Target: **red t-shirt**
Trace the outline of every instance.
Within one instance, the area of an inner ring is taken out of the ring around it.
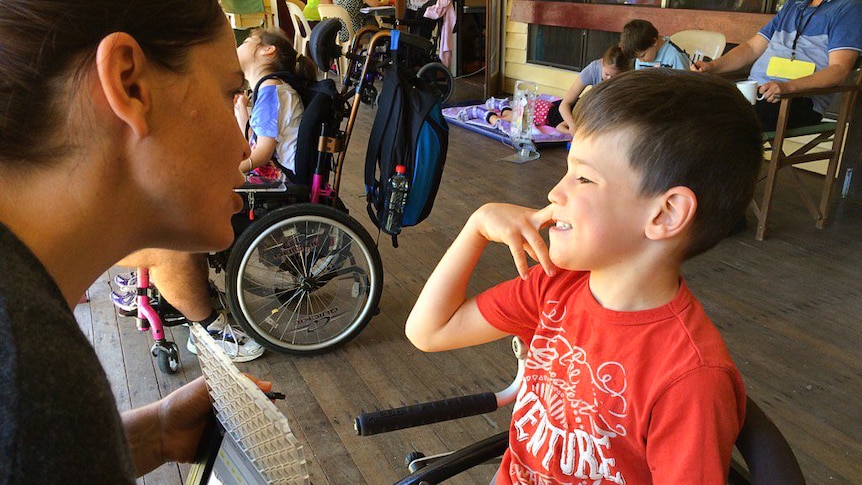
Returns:
[[[617,312],[601,307],[589,290],[589,272],[561,272],[550,278],[537,265],[526,281],[517,279],[503,283],[479,295],[477,303],[482,315],[495,327],[523,338],[530,346],[525,372],[514,407],[509,442],[498,476],[497,484],[684,484],[725,484],[733,444],[743,422],[745,410],[745,387],[720,335],[682,280],[674,300],[664,306],[639,312]]]

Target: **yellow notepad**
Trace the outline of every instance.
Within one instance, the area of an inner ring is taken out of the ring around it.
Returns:
[[[808,76],[814,73],[816,67],[813,62],[798,60],[793,60],[776,56],[770,59],[766,72],[767,76],[789,79],[796,79],[802,77]]]

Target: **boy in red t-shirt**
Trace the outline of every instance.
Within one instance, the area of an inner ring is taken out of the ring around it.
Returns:
[[[761,158],[760,130],[754,113],[735,87],[724,81],[672,70],[648,70],[623,74],[599,85],[579,102],[575,113],[575,133],[566,174],[547,196],[551,204],[539,210],[502,204],[486,204],[473,214],[429,278],[407,322],[406,334],[420,350],[437,351],[475,345],[516,334],[531,344],[526,369],[514,407],[508,448],[496,479],[496,484],[626,483],[630,484],[671,483],[725,484],[732,448],[745,416],[744,384],[719,334],[680,276],[681,262],[714,246],[733,229],[751,199]],[[469,278],[488,241],[508,244],[520,276],[469,299],[466,293]],[[549,247],[538,231],[549,227]],[[527,254],[541,264],[528,270]]]

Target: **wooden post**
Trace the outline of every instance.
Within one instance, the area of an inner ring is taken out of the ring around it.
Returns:
[[[394,4],[396,9],[396,19],[403,19],[405,15],[406,11],[406,0],[395,0]],[[399,28],[399,30],[407,30],[403,28]]]

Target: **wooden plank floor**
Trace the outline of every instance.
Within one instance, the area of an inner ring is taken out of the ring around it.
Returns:
[[[305,447],[312,484],[387,484],[406,474],[403,457],[415,448],[430,454],[464,446],[506,428],[507,411],[366,438],[355,437],[351,421],[360,412],[504,387],[516,369],[507,341],[443,354],[424,354],[414,349],[403,335],[403,324],[423,282],[471,212],[488,200],[541,206],[549,189],[565,170],[565,149],[544,149],[541,159],[520,165],[498,160],[512,151],[498,142],[453,127],[446,171],[432,216],[418,227],[406,229],[397,250],[384,237],[379,241],[386,281],[379,314],[355,341],[331,353],[312,357],[294,357],[271,353],[240,368],[272,382],[288,399],[277,402]],[[684,265],[684,276],[721,331],[745,379],[749,394],[758,401],[788,437],[810,484],[850,484],[862,481],[862,328],[859,324],[862,311],[862,201],[839,201],[834,222],[824,230],[816,230],[786,176],[780,179],[770,238],[761,244],[753,240],[753,227]],[[187,329],[179,326],[168,331],[182,350],[183,367],[177,375],[161,375],[149,353],[150,338],[135,331],[133,319],[117,317],[107,297],[114,268],[90,288],[90,303],[77,306],[76,315],[108,372],[121,410],[153,401],[200,374],[195,357],[185,350]],[[355,218],[370,229],[364,207],[362,168],[372,110],[363,105],[349,152],[342,196]],[[474,293],[516,274],[506,249],[492,246],[483,257],[470,285]],[[188,467],[169,464],[142,478],[140,484],[179,484]],[[487,484],[494,470],[486,465],[454,480],[453,484]],[[809,185],[820,181],[819,176],[802,176]]]

